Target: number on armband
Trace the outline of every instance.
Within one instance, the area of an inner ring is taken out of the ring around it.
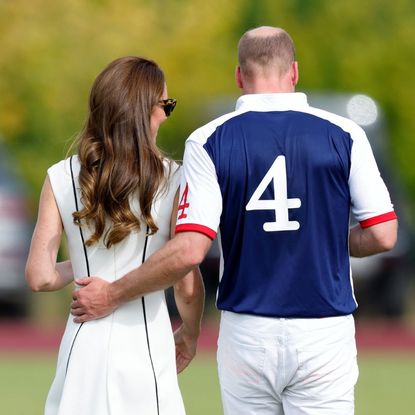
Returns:
[[[288,210],[301,207],[301,200],[298,198],[292,198],[288,199],[287,194],[287,180],[285,156],[280,155],[275,160],[271,167],[261,181],[251,197],[246,207],[246,211],[257,210],[275,210],[275,222],[267,222],[262,225],[265,232],[284,231],[292,231],[300,229],[300,223],[297,221],[290,221],[288,215]],[[272,180],[275,195],[273,200],[261,200],[260,198]]]

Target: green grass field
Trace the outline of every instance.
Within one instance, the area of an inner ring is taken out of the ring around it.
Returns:
[[[373,354],[362,354],[360,358],[360,377],[356,392],[356,415],[407,415],[414,412],[415,404],[415,394],[413,389],[415,381],[415,355]],[[41,415],[45,398],[54,373],[55,365],[55,356],[41,354],[15,355],[1,354],[0,359],[0,414],[15,415]],[[187,415],[212,415],[221,414],[220,397],[215,360],[213,356],[200,354],[191,365],[180,377],[180,382],[187,410]]]

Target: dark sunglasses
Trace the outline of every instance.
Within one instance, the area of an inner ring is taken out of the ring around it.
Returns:
[[[167,98],[169,99],[160,100],[159,103],[160,105],[163,109],[165,113],[166,117],[169,117],[172,112],[176,106],[177,100],[172,98]]]

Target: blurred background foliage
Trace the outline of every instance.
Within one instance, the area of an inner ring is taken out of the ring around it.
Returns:
[[[36,200],[48,166],[64,157],[71,141],[82,126],[85,117],[89,90],[94,79],[107,63],[122,55],[142,55],[156,60],[164,70],[168,81],[169,95],[177,98],[179,103],[173,117],[161,127],[159,138],[160,146],[176,158],[181,159],[185,139],[192,130],[207,119],[207,114],[203,112],[204,104],[219,97],[236,97],[239,93],[234,82],[237,40],[245,30],[258,25],[283,26],[295,39],[300,66],[300,82],[297,90],[349,92],[362,92],[376,99],[385,112],[390,136],[389,153],[394,167],[414,204],[415,200],[415,155],[412,147],[415,134],[415,119],[413,112],[415,53],[415,3],[411,0],[367,0],[363,3],[357,0],[239,0],[235,1],[207,0],[44,0],[0,0],[0,130],[7,147],[21,168],[25,179],[29,184],[32,199]]]

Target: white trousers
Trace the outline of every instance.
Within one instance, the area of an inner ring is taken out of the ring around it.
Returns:
[[[347,316],[312,319],[285,319],[261,317],[226,312],[222,312],[218,348],[218,370],[224,411],[226,415],[354,415],[354,389],[358,376],[356,352],[354,319],[351,315]]]

